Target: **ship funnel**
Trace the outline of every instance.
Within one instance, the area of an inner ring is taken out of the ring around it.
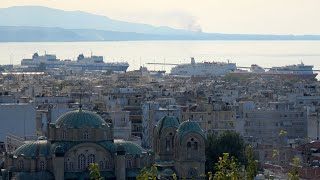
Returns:
[[[195,64],[195,60],[194,57],[191,57],[191,64],[194,65]]]

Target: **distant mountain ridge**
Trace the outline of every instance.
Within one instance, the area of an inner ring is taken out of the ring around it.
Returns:
[[[303,35],[299,36],[289,35],[262,35],[240,34],[203,33],[171,28],[169,27],[157,27],[145,24],[133,23],[115,20],[109,18],[104,16],[96,15],[85,12],[77,11],[66,11],[38,6],[16,6],[18,7],[0,8],[0,42],[30,42],[59,41],[109,41],[132,40],[320,40],[320,35]]]
[[[102,30],[124,32],[131,32],[151,34],[194,34],[190,31],[174,29],[169,27],[156,27],[149,25],[145,24],[135,23],[113,20],[105,16],[98,15],[92,14],[86,12],[78,11],[66,11],[39,6],[13,6],[15,7],[4,8],[0,9],[0,26],[21,26],[44,27],[58,27],[66,29],[89,29]]]

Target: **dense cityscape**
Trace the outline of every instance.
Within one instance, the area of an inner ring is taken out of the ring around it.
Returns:
[[[240,177],[246,177],[248,159],[246,155],[247,147],[251,148],[256,170],[254,174],[257,178],[261,177],[285,178],[294,165],[292,159],[299,158],[299,177],[308,179],[319,177],[319,119],[320,83],[315,79],[306,79],[294,77],[245,75],[229,74],[222,76],[182,76],[166,74],[161,71],[149,71],[144,66],[137,70],[125,72],[74,70],[62,68],[47,68],[42,64],[31,73],[29,67],[23,71],[11,66],[3,66],[1,77],[0,105],[1,123],[0,129],[1,151],[1,175],[3,179],[90,179],[89,169],[90,163],[97,163],[101,176],[107,179],[136,179],[144,167],[149,168],[156,166],[158,179],[168,179],[175,177],[191,179],[201,179],[217,171],[215,165],[225,152],[236,158],[241,170]]]

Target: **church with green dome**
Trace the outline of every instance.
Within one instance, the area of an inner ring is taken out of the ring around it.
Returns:
[[[152,151],[146,150],[134,142],[117,139],[114,139],[112,126],[104,121],[100,116],[95,113],[80,109],[66,113],[48,126],[48,137],[43,137],[36,141],[28,142],[18,148],[13,153],[4,153],[4,168],[1,173],[3,179],[8,179],[13,177],[17,180],[51,180],[49,179],[63,180],[90,179],[89,167],[90,163],[97,163],[102,177],[105,179],[115,179],[120,180],[131,179],[135,179],[143,167],[151,167],[154,163],[158,167],[160,179],[171,176],[174,174],[181,178],[192,178],[196,175],[204,173],[205,159],[205,137],[199,125],[195,122],[187,121],[180,124],[177,118],[165,116],[161,119],[154,128],[154,132],[153,139],[155,147]]]
[[[167,178],[165,179],[172,177],[172,174],[176,174],[180,179],[201,179],[201,175],[205,174],[205,159],[206,161],[205,152],[205,135],[197,122],[191,121],[185,121],[180,124],[176,117],[170,116],[165,116],[159,120],[157,124],[154,128],[153,137],[153,144],[155,156],[155,161],[160,172],[160,176]]]

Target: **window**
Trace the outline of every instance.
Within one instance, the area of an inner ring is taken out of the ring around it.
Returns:
[[[191,138],[189,142],[187,142],[187,150],[186,148],[187,153],[187,157],[188,159],[193,158],[194,154],[198,154],[197,153],[199,146],[198,142],[195,140],[197,139]]]
[[[173,149],[174,147],[174,142],[173,133],[170,133],[166,138],[166,151],[169,151]]]
[[[24,169],[24,164],[23,160],[19,160],[18,163],[18,169],[20,170]]]
[[[132,163],[130,159],[129,158],[126,162],[127,168],[131,168],[132,167]]]
[[[187,144],[187,148],[190,148],[191,147],[191,143],[189,141]]]
[[[70,162],[69,165],[70,170],[73,170],[74,166],[73,162]]]
[[[83,137],[84,140],[88,140],[89,139],[89,135],[88,131],[84,131],[83,136]]]
[[[88,168],[91,163],[95,163],[95,155],[91,154],[89,155],[88,156]]]
[[[192,147],[191,142],[188,142],[187,145],[187,158],[191,158],[192,154],[191,156],[191,145]]]
[[[64,169],[67,170],[68,170],[68,163],[66,162],[64,162]]]
[[[62,140],[66,140],[67,136],[67,134],[65,130],[63,130],[61,136],[61,137]]]
[[[196,142],[194,142],[194,146],[193,144],[194,148],[194,150],[198,150],[198,143]]]
[[[40,169],[41,171],[45,170],[45,162],[44,161],[40,161],[39,166],[40,164]]]
[[[100,169],[104,169],[104,162],[102,161],[100,161],[99,165]]]
[[[106,169],[110,169],[111,167],[110,166],[110,162],[108,160],[104,162],[107,162],[105,163],[105,167]]]
[[[82,170],[86,168],[86,159],[84,154],[80,154],[78,157],[78,169]]]

